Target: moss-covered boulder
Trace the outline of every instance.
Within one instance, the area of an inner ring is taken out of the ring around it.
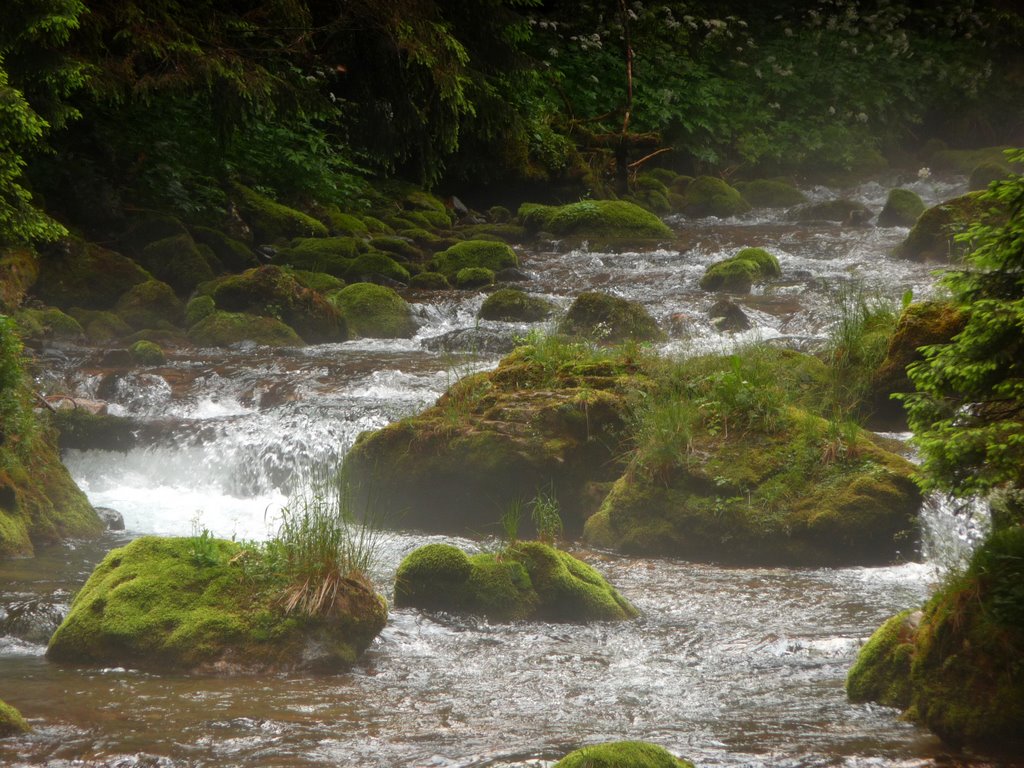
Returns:
[[[768,179],[760,179],[738,183],[734,186],[748,204],[756,208],[788,208],[807,202],[806,195],[791,184],[784,181]]]
[[[542,298],[529,295],[523,291],[511,288],[501,288],[488,296],[484,301],[477,315],[479,319],[515,322],[536,322],[547,318],[555,311],[555,305],[551,302]]]
[[[137,363],[148,366],[156,366],[166,364],[166,356],[162,348],[156,342],[145,340],[138,340],[129,347],[129,352],[132,357]]]
[[[885,204],[877,220],[878,227],[912,227],[925,209],[925,205],[919,195],[911,190],[897,188],[890,190]]]
[[[555,764],[554,768],[693,768],[693,764],[688,761],[677,758],[660,746],[644,742],[625,741],[609,743],[581,748],[567,755]]]
[[[411,278],[409,270],[400,264],[391,256],[378,250],[359,255],[350,263],[345,274],[346,279],[350,282],[374,281],[383,278],[387,281],[404,284],[408,284]]]
[[[472,290],[482,288],[493,285],[497,279],[494,271],[485,267],[467,267],[457,271],[451,278],[450,282],[454,287],[465,290]]]
[[[105,529],[88,500],[74,482],[61,462],[56,446],[56,435],[33,411],[34,400],[30,382],[23,368],[21,342],[10,319],[0,316],[0,557],[32,555],[36,546],[55,543],[71,538],[87,538],[99,535]]]
[[[203,251],[187,233],[152,242],[143,248],[139,257],[140,263],[145,267],[159,280],[166,282],[180,295],[187,295],[198,285],[213,278],[215,271],[207,257],[209,250]]]
[[[293,329],[276,318],[259,316],[247,313],[216,310],[201,319],[188,329],[188,339],[197,346],[212,347],[224,347],[247,341],[266,346],[303,346],[304,342]]]
[[[949,343],[966,325],[966,316],[954,304],[941,301],[929,301],[910,304],[902,313],[888,342],[885,356],[878,368],[872,375],[869,393],[865,408],[873,418],[883,423],[892,421],[901,422],[906,419],[901,403],[891,398],[891,394],[914,392],[914,387],[905,371],[909,365],[923,359],[920,348],[928,345]]]
[[[390,288],[370,283],[356,283],[329,294],[329,301],[339,310],[346,320],[349,330],[356,335],[373,338],[407,338],[413,335],[417,327],[409,304]]]
[[[289,246],[279,251],[279,261],[283,264],[287,264],[299,269],[326,273],[344,279],[352,262],[358,255],[366,250],[365,242],[352,237],[340,236],[323,238],[297,238],[292,240]]]
[[[681,212],[688,216],[697,217],[713,216],[723,218],[744,213],[750,210],[750,205],[737,190],[721,179],[708,176],[699,176],[688,184],[683,195],[684,200]]]
[[[984,162],[975,167],[971,172],[969,179],[968,186],[969,190],[974,191],[985,190],[992,182],[1004,179],[1011,175],[1010,169],[1004,163],[990,162]]]
[[[370,248],[390,255],[397,260],[406,261],[418,261],[423,259],[424,255],[420,249],[412,240],[397,236],[375,236],[368,241]]]
[[[206,295],[200,295],[191,299],[186,306],[184,312],[184,321],[186,328],[190,328],[206,317],[212,314],[216,311],[216,304],[212,296]]]
[[[728,259],[713,263],[706,270],[700,281],[700,287],[705,290],[739,293],[748,293],[754,282],[759,282],[781,275],[781,269],[775,256],[762,248],[748,247],[741,250]]]
[[[662,341],[667,337],[644,307],[637,302],[598,292],[583,292],[576,298],[558,328],[564,334],[583,337],[605,343],[616,343],[629,339],[639,341]]]
[[[504,268],[518,266],[518,260],[514,251],[510,246],[502,242],[478,240],[467,240],[456,244],[434,256],[433,263],[434,269],[450,279],[462,269],[471,268],[485,268],[495,272]]]
[[[444,290],[451,287],[446,277],[442,273],[430,271],[426,271],[413,276],[410,280],[410,287],[423,290]]]
[[[233,187],[237,204],[243,217],[252,229],[254,241],[258,244],[273,243],[298,237],[325,237],[329,234],[326,225],[305,213],[277,202],[243,185],[235,183]]]
[[[190,231],[195,243],[208,247],[223,266],[230,271],[240,271],[258,266],[256,256],[250,247],[241,241],[219,230],[201,226],[195,226]]]
[[[95,344],[105,344],[131,334],[133,329],[114,312],[99,310],[89,310],[76,307],[68,309],[68,314],[75,318],[83,329],[88,340]]]
[[[11,313],[21,306],[28,292],[39,277],[39,261],[35,250],[27,246],[0,246],[0,312]]]
[[[150,328],[154,329],[180,326],[183,319],[184,306],[170,285],[159,280],[150,280],[132,287],[119,299],[115,309],[118,316],[131,328],[135,330]]]
[[[545,206],[525,203],[518,211],[519,218],[528,233],[532,235],[542,231],[561,237],[598,237],[608,239],[653,239],[671,237],[673,233],[657,216],[635,204],[624,201],[600,200],[587,200],[560,206]]]
[[[553,489],[568,535],[580,532],[584,518],[596,510],[602,498],[593,491],[597,484],[610,482],[620,475],[628,445],[629,401],[637,370],[632,360],[598,357],[593,359],[578,346],[556,338],[540,340],[511,354],[494,371],[467,376],[448,390],[433,407],[374,432],[361,434],[345,459],[345,467],[360,500],[372,499],[374,506],[393,511],[403,527],[455,534],[498,532],[504,509],[543,489]],[[524,534],[530,535],[530,521],[523,520]]]
[[[321,294],[326,294],[332,291],[341,289],[346,285],[345,281],[342,279],[327,273],[295,269],[288,269],[289,273],[303,286]]]
[[[956,235],[965,231],[970,224],[982,219],[990,210],[978,199],[979,193],[969,193],[929,208],[921,214],[903,242],[898,245],[894,252],[896,257],[917,261],[949,261],[959,259],[967,245],[956,241]]]
[[[28,732],[30,730],[30,726],[19,711],[2,700],[0,700],[0,738],[4,738]]]
[[[871,218],[873,214],[867,206],[857,201],[840,198],[800,206],[791,212],[790,217],[794,220],[803,222],[816,221],[826,221],[854,225],[866,224]]]
[[[905,612],[887,621],[864,646],[847,679],[847,691],[852,701],[874,701],[905,710],[907,717],[924,725],[952,745],[1009,756],[1020,755],[1024,747],[1024,670],[1020,662],[1024,654],[1024,527],[1015,526],[995,533],[976,551],[965,573],[951,578],[919,612]]]
[[[68,341],[74,342],[81,341],[85,336],[84,330],[78,321],[73,317],[53,307],[47,308],[28,308],[17,311],[13,316],[18,328],[18,332],[24,339]]]
[[[211,672],[338,671],[349,668],[387,622],[384,600],[357,579],[346,579],[332,607],[318,616],[285,611],[281,597],[283,587],[269,568],[259,570],[257,562],[263,553],[232,542],[203,537],[175,538],[143,537],[108,553],[73,600],[68,614],[51,639],[46,653],[50,660],[71,664],[132,666],[146,669]]]
[[[111,309],[122,294],[135,285],[150,280],[153,276],[131,259],[116,252],[76,238],[66,238],[44,249],[41,254],[39,276],[32,293],[46,303],[61,307],[75,306],[87,309]]]
[[[317,343],[343,341],[347,338],[347,327],[344,318],[338,310],[320,294],[304,286],[293,273],[280,267],[271,265],[256,268],[219,281],[213,290],[212,297],[219,309],[229,312],[241,312],[277,319],[288,325],[308,343]]]
[[[485,553],[469,556],[458,548],[445,544],[430,544],[415,550],[402,561],[396,574],[395,603],[398,608],[404,606],[475,614],[498,620],[608,621],[635,618],[639,612],[593,568],[568,554],[540,542],[519,542],[505,548],[499,553]]]

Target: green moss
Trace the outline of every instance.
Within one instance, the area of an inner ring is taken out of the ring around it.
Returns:
[[[285,615],[278,598],[280,585],[265,568],[262,572],[252,560],[262,556],[258,550],[243,550],[237,543],[207,538],[199,544],[196,538],[171,538],[144,537],[111,552],[102,561],[73,600],[69,613],[49,642],[47,657],[55,661],[77,664],[115,664],[162,670],[199,670],[284,671],[308,668],[307,652],[315,650],[317,670],[332,671],[347,668],[385,625],[386,611],[379,597],[353,579],[347,581],[337,610],[318,618],[295,613]]]
[[[451,287],[446,277],[441,273],[427,271],[413,276],[410,281],[410,287],[427,290],[443,290]]]
[[[498,240],[515,244],[523,242],[526,238],[526,230],[522,225],[509,223],[487,223],[461,226],[457,230],[459,235],[467,239],[477,239]]]
[[[368,235],[370,230],[366,222],[354,215],[342,212],[335,206],[330,206],[324,211],[332,233],[348,236],[359,237],[364,237]]]
[[[764,278],[780,277],[781,273],[781,269],[777,259],[774,255],[762,248],[754,247],[748,247],[740,250],[733,258],[751,261],[756,264],[759,270],[759,277]]]
[[[504,321],[535,322],[545,319],[551,315],[555,309],[555,305],[551,302],[541,298],[532,296],[520,290],[511,288],[502,288],[489,295],[483,303],[477,315],[479,319]]]
[[[700,217],[712,216],[723,218],[744,213],[750,210],[750,206],[743,198],[738,191],[719,178],[700,175],[688,184],[684,194],[685,202],[682,212],[689,216]]]
[[[302,285],[293,272],[271,265],[248,270],[219,282],[213,290],[212,296],[218,308],[230,312],[243,312],[279,320],[291,327],[308,343],[344,341],[348,336],[344,319],[335,307],[318,293]]]
[[[507,267],[519,266],[515,252],[505,243],[477,240],[468,240],[456,244],[435,255],[433,262],[436,270],[450,279],[460,270],[468,268],[486,268],[495,272]]]
[[[304,342],[293,329],[277,319],[238,312],[227,312],[218,310],[204,317],[188,329],[188,337],[196,345],[209,347],[228,346],[245,341],[252,341],[258,344],[269,346],[302,346]]]
[[[141,340],[131,345],[129,351],[133,359],[142,365],[153,366],[163,365],[166,361],[166,356],[162,348],[157,344],[151,341]]]
[[[192,291],[199,283],[209,280],[214,276],[214,271],[207,259],[190,235],[182,234],[149,243],[143,248],[139,258],[142,264],[159,280],[166,282],[180,295],[185,295]]]
[[[408,284],[411,278],[408,269],[401,265],[390,256],[381,252],[370,252],[361,255],[351,262],[346,272],[346,279],[352,282],[358,282],[379,276],[404,284]]]
[[[616,239],[659,238],[671,237],[672,232],[658,217],[635,204],[624,201],[602,200],[587,200],[561,206],[553,207],[525,204],[519,208],[519,218],[528,233],[534,234],[542,230],[557,236],[588,237],[597,236]]]
[[[759,179],[747,182],[739,182],[735,186],[745,201],[753,207],[762,208],[787,208],[807,202],[806,195],[792,185],[784,181],[764,179]]]
[[[745,293],[749,292],[753,283],[773,277],[777,277],[782,273],[776,257],[761,248],[744,248],[731,258],[711,264],[706,270],[700,281],[700,287],[705,290]]]
[[[89,341],[96,344],[104,344],[128,335],[133,331],[119,316],[110,311],[92,310],[73,307],[68,311],[70,315],[76,319],[84,330]]]
[[[251,248],[244,243],[216,229],[198,226],[191,229],[192,236],[196,243],[209,247],[219,262],[227,269],[233,271],[239,271],[257,266],[256,257]]]
[[[988,211],[978,199],[979,193],[969,193],[928,209],[921,214],[903,242],[898,245],[894,252],[895,256],[916,261],[949,261],[959,258],[964,252],[966,245],[955,240],[955,236],[965,230],[968,225],[983,218]]]
[[[150,280],[132,287],[119,299],[115,309],[118,316],[130,327],[135,330],[150,328],[161,328],[180,325],[183,318],[184,310],[182,303],[168,284],[158,280]]]
[[[151,279],[152,275],[132,260],[118,253],[75,238],[68,238],[50,246],[41,256],[39,277],[34,290],[35,295],[44,302],[63,307],[77,306],[87,309],[111,309],[122,294],[133,286]],[[96,279],[96,275],[102,275],[104,279]]]
[[[636,609],[612,588],[598,572],[570,555],[538,542],[521,542],[505,549],[497,555],[488,553],[469,556],[451,545],[433,544],[416,550],[404,559],[396,574],[395,605],[481,614],[493,619],[543,619],[568,621],[619,620],[637,617]]]
[[[38,279],[40,267],[35,249],[25,246],[0,246],[0,312],[11,313],[21,305],[28,291]]]
[[[325,237],[329,234],[325,225],[307,214],[274,201],[236,182],[233,187],[242,215],[250,226],[256,243],[273,243],[298,237]]]
[[[451,279],[451,283],[454,287],[468,290],[493,285],[495,281],[495,274],[493,270],[483,267],[466,267],[457,271]]]
[[[877,224],[881,227],[912,227],[925,209],[925,205],[919,195],[911,190],[903,189],[892,189],[889,193],[884,207],[878,218]]]
[[[345,287],[345,281],[328,273],[294,269],[289,269],[289,273],[298,281],[300,285],[322,294]]]
[[[906,709],[911,701],[910,673],[914,639],[921,616],[910,610],[906,610],[886,621],[871,637],[860,651],[856,662],[847,675],[846,690],[851,701],[856,702],[874,701],[887,706]]]
[[[571,753],[555,764],[554,768],[693,768],[693,764],[685,760],[678,759],[662,747],[649,743],[625,741],[604,744],[581,748]]]
[[[212,314],[216,311],[216,304],[212,296],[206,295],[201,295],[195,297],[189,301],[185,308],[184,315],[185,327],[190,328],[206,317]]]
[[[856,201],[844,199],[835,199],[801,206],[790,213],[792,218],[797,221],[827,221],[854,224],[866,223],[872,216],[870,209],[862,203]]]
[[[18,710],[0,699],[0,738],[5,738],[11,736],[25,733],[30,730],[30,726]]]
[[[581,336],[602,342],[615,343],[628,339],[640,341],[659,341],[665,339],[665,334],[641,304],[599,292],[583,292],[576,298],[560,325],[560,331],[567,334]]]
[[[409,305],[393,290],[387,287],[369,283],[356,283],[329,295],[329,299],[343,314],[351,331],[360,336],[375,338],[406,338],[415,334],[416,326]]]
[[[377,250],[391,255],[403,261],[418,261],[423,259],[424,253],[412,242],[404,238],[395,236],[375,236],[369,242],[370,247]]]
[[[14,319],[18,326],[19,333],[23,338],[36,339],[53,339],[75,341],[79,341],[85,336],[85,332],[77,320],[58,309],[54,308],[36,309],[31,308],[20,310],[14,314]]]

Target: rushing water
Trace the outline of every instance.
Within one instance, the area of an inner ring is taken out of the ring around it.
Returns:
[[[153,425],[153,438],[126,453],[71,451],[65,461],[94,504],[121,510],[129,530],[94,543],[52,548],[32,560],[0,562],[0,697],[20,708],[35,727],[30,735],[0,742],[0,762],[13,765],[304,766],[545,766],[579,744],[626,738],[653,740],[703,766],[930,766],[946,759],[938,740],[884,708],[848,704],[842,682],[862,640],[890,614],[923,601],[945,565],[964,558],[979,529],[935,500],[928,509],[923,563],[873,569],[733,569],[580,551],[644,612],[639,621],[584,626],[530,623],[493,624],[471,619],[394,609],[387,627],[351,673],[333,677],[268,677],[232,679],[149,674],[127,669],[71,669],[44,660],[45,643],[74,593],[107,550],[141,533],[186,534],[199,525],[225,537],[264,538],[273,525],[275,512],[312,466],[340,459],[358,434],[426,407],[460,375],[495,364],[502,350],[530,327],[474,321],[479,294],[411,294],[422,325],[414,340],[387,342],[360,341],[295,350],[189,351],[158,369],[110,374],[90,350],[71,350],[50,359],[42,388],[110,399],[115,410]],[[650,252],[608,253],[553,247],[523,253],[530,289],[566,306],[579,291],[594,288],[641,300],[673,334],[666,355],[723,349],[757,339],[804,345],[822,337],[833,318],[832,294],[852,282],[895,300],[908,289],[921,298],[934,290],[931,269],[887,256],[906,230],[790,224],[782,216],[750,216],[732,220],[670,221],[679,233],[674,246]],[[779,257],[784,277],[741,302],[756,327],[741,335],[719,335],[706,316],[713,299],[696,286],[705,266],[747,245],[765,246]],[[433,538],[405,530],[386,537],[376,579],[386,593],[401,556]],[[963,191],[959,181],[914,183],[929,203]],[[888,186],[874,183],[856,190],[856,196],[879,211]],[[495,546],[494,542],[453,540],[469,549]]]

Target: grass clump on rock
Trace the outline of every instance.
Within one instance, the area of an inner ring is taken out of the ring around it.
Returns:
[[[645,742],[623,741],[584,747],[570,753],[555,764],[554,768],[693,768],[693,764],[688,761],[677,758],[660,746]]]
[[[356,283],[329,294],[329,301],[342,312],[351,331],[360,336],[372,338],[408,338],[414,334],[417,326],[408,303],[397,294],[393,289],[371,283]]]
[[[535,322],[545,319],[551,315],[555,308],[551,302],[538,297],[531,296],[523,291],[511,288],[502,288],[489,295],[484,301],[478,313],[478,319],[504,321]]]
[[[578,295],[559,327],[560,332],[572,336],[579,336],[603,343],[615,343],[627,340],[642,341],[661,341],[665,339],[665,334],[643,306],[637,302],[599,292],[585,292]]]
[[[749,293],[753,283],[781,275],[781,271],[777,258],[763,248],[743,248],[731,258],[717,262],[709,266],[700,280],[700,287],[705,290],[739,293]]]
[[[596,570],[568,554],[541,542],[518,542],[505,548],[499,554],[485,553],[470,556],[452,545],[430,544],[415,550],[403,560],[396,574],[395,597],[396,605],[476,614],[499,620],[534,619],[568,621],[607,621],[633,618],[639,614]]]
[[[586,200],[561,206],[544,206],[533,204],[526,204],[520,207],[518,215],[528,233],[533,234],[542,231],[558,236],[590,237],[595,236],[612,239],[663,238],[672,236],[672,232],[657,216],[635,204],[625,201],[599,200]]]

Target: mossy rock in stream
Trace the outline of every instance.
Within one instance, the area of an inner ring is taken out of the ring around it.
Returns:
[[[562,341],[539,341],[506,357],[496,370],[467,376],[454,385],[430,409],[358,437],[343,464],[354,490],[357,510],[368,503],[395,516],[390,525],[454,534],[499,532],[501,516],[509,504],[544,489],[552,489],[569,536],[579,532],[585,517],[596,510],[601,501],[589,491],[593,483],[611,482],[622,472],[622,459],[628,449],[629,398],[639,381],[634,363],[626,358],[593,359],[574,355],[577,345],[565,344],[563,352],[553,353],[549,347]],[[530,535],[531,523],[524,520],[524,534]]]
[[[790,183],[784,181],[767,179],[759,179],[745,182],[738,182],[734,185],[745,201],[753,207],[762,208],[788,208],[805,203],[807,199],[806,195]]]
[[[690,217],[705,217],[710,216],[724,218],[744,213],[750,210],[751,206],[736,189],[718,177],[700,176],[691,181],[683,194],[684,200],[681,212]]]
[[[129,353],[136,362],[142,365],[149,366],[156,366],[166,364],[166,356],[162,348],[156,342],[145,340],[139,340],[132,344],[129,349]]]
[[[94,344],[101,345],[107,344],[132,333],[132,328],[114,312],[99,310],[89,310],[76,307],[68,309],[68,314],[75,318],[84,330],[88,340]]]
[[[968,183],[968,187],[970,191],[979,191],[984,190],[993,182],[1005,179],[1010,176],[1012,172],[1004,163],[992,162],[986,162],[978,165],[971,172]]]
[[[19,334],[25,339],[34,340],[52,340],[78,342],[85,337],[84,329],[75,318],[53,307],[47,308],[25,308],[14,313],[13,318],[17,325]]]
[[[350,263],[345,274],[346,279],[350,282],[358,282],[376,280],[382,277],[387,281],[407,285],[411,278],[409,270],[400,264],[391,256],[386,253],[375,251],[371,251],[360,255]]]
[[[599,292],[585,292],[578,295],[560,324],[559,329],[561,333],[582,337],[609,344],[630,340],[641,341],[662,341],[667,337],[641,303]]]
[[[153,279],[152,275],[131,259],[121,254],[76,238],[66,238],[43,249],[39,265],[39,276],[33,291],[36,297],[47,303],[62,307],[79,307],[87,309],[110,309],[123,294],[133,286]]]
[[[308,343],[340,342],[345,340],[348,335],[345,319],[337,309],[320,294],[304,286],[291,271],[269,264],[221,280],[212,291],[212,297],[219,309],[231,312],[243,312],[279,320],[288,325]]]
[[[467,268],[485,268],[495,272],[505,268],[518,266],[518,260],[512,248],[504,242],[478,240],[467,240],[456,244],[434,256],[433,263],[435,271],[442,273],[450,280],[460,271]]]
[[[276,318],[266,317],[240,312],[228,312],[217,310],[202,318],[188,329],[188,338],[194,345],[208,347],[224,347],[248,341],[267,346],[303,346],[304,342],[293,329]]]
[[[452,286],[463,290],[473,290],[490,286],[495,283],[496,277],[494,270],[484,267],[466,267],[458,271],[451,279]]]
[[[878,227],[912,227],[920,216],[925,210],[925,206],[919,195],[911,190],[898,188],[890,190],[885,204],[877,220]]]
[[[363,241],[353,237],[342,237],[312,238],[297,238],[291,241],[290,245],[279,250],[279,261],[298,269],[322,272],[341,278],[345,277],[353,261],[358,255],[366,250],[366,245]]]
[[[370,283],[355,283],[340,290],[330,293],[327,298],[343,315],[350,330],[356,335],[371,338],[409,338],[416,332],[417,324],[413,318],[410,305],[390,288]]]
[[[979,197],[982,193],[974,192],[953,199],[927,209],[918,218],[904,241],[897,246],[894,252],[895,257],[916,261],[939,261],[946,262],[959,260],[966,250],[967,244],[956,241],[956,236],[966,230],[970,224],[977,222],[994,212]]]
[[[738,293],[748,293],[754,282],[759,282],[781,275],[781,269],[775,256],[762,248],[751,247],[742,249],[732,257],[709,265],[700,281],[700,287],[705,290]]]
[[[325,237],[329,234],[326,225],[305,213],[270,199],[243,185],[236,183],[233,186],[234,194],[243,217],[252,229],[255,244],[273,243],[298,237]]]
[[[671,237],[673,233],[657,216],[635,204],[624,201],[602,200],[585,200],[561,206],[546,206],[535,204],[525,204],[519,208],[518,216],[527,233],[533,235],[543,231],[562,237],[598,237],[608,239],[654,239]]]
[[[281,596],[287,586],[273,569],[257,567],[263,552],[234,542],[204,537],[165,538],[143,537],[110,552],[98,566],[75,597],[67,615],[50,640],[46,657],[53,661],[79,665],[127,666],[153,670],[225,673],[257,673],[302,671],[335,672],[349,668],[386,624],[386,601],[353,577],[343,580],[336,602],[320,616],[284,611]]]
[[[17,709],[0,699],[0,738],[6,738],[12,736],[26,733],[31,729],[28,723]]]
[[[501,288],[488,296],[484,301],[477,315],[479,319],[514,322],[535,322],[543,320],[550,316],[555,310],[555,304],[545,299],[530,295],[520,290],[512,288]]]
[[[187,295],[198,285],[213,278],[216,271],[211,264],[207,254],[213,253],[206,249],[206,253],[187,233],[152,242],[144,247],[139,257],[140,262],[159,280],[166,282],[180,295]]]
[[[540,542],[519,542],[504,548],[499,554],[485,553],[470,556],[452,545],[431,543],[410,553],[401,563],[396,573],[395,592],[395,607],[405,606],[479,615],[495,620],[610,621],[635,618],[639,612],[593,568],[568,554]]]
[[[140,330],[150,328],[163,328],[179,326],[183,320],[184,306],[170,285],[159,280],[150,280],[132,287],[121,296],[115,308],[117,314],[132,330]]]
[[[677,758],[660,746],[646,742],[622,741],[584,747],[570,753],[555,764],[553,768],[695,768],[691,762]]]
[[[1024,527],[1014,526],[992,534],[974,554],[965,573],[949,577],[946,584],[917,613],[905,612],[885,622],[863,648],[847,679],[847,692],[853,702],[874,701],[905,710],[906,717],[927,727],[951,745],[994,755],[1017,756],[1024,750],[1024,670],[1020,662],[1024,652]]]
[[[859,225],[868,223],[873,215],[871,211],[867,206],[860,202],[843,198],[836,199],[803,205],[796,208],[788,215],[790,219],[801,222],[826,221],[852,225]]]

